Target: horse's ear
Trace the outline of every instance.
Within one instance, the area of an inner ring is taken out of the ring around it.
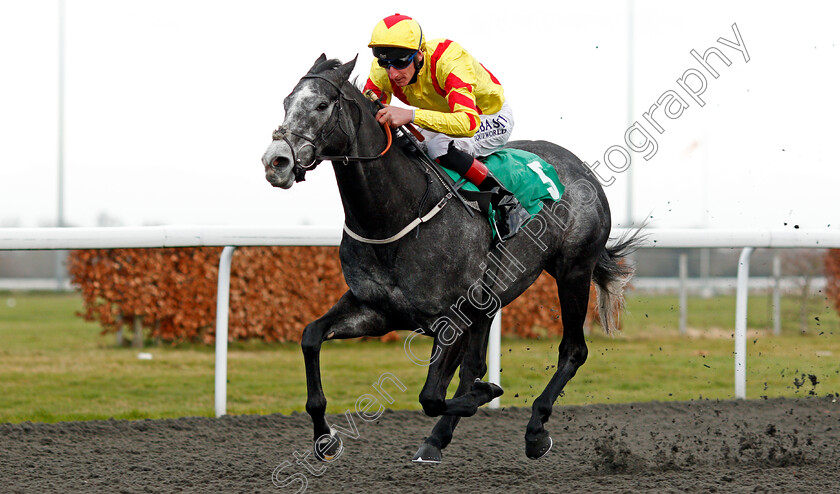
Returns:
[[[358,58],[358,53],[354,59],[342,65],[337,69],[340,75],[343,79],[348,80],[354,68]]]
[[[318,58],[310,69],[309,72],[310,74],[317,66],[326,61],[326,54],[322,53],[319,58]]]

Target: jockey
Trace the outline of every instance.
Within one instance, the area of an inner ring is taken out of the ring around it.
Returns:
[[[503,87],[489,71],[456,42],[446,39],[426,40],[417,21],[405,15],[395,14],[378,22],[373,31],[369,45],[375,58],[364,91],[369,98],[381,100],[385,105],[376,115],[377,121],[395,128],[412,122],[421,128],[429,155],[443,166],[456,172],[477,186],[479,190],[492,192],[491,202],[501,217],[496,226],[503,241],[511,237],[529,217],[528,213],[507,189],[490,173],[485,165],[475,158],[487,156],[503,148],[509,139],[514,122],[511,108],[505,100]],[[402,108],[388,105],[393,95],[414,109]]]

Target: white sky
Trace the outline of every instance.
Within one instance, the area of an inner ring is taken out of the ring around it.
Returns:
[[[635,1],[632,110],[628,110],[628,2],[514,2],[506,1],[381,3],[249,0],[233,2],[181,0],[134,2],[118,0],[66,0],[65,219],[72,226],[95,226],[103,214],[124,224],[290,225],[295,224],[341,225],[342,213],[331,167],[326,163],[289,191],[272,188],[265,180],[260,158],[283,117],[282,101],[321,52],[346,61],[359,54],[356,73],[364,79],[371,57],[366,44],[377,20],[396,11],[416,17],[428,38],[447,37],[460,42],[501,80],[517,117],[514,139],[547,139],[562,145],[590,163],[599,162],[610,145],[623,144],[625,130],[667,90],[680,91],[676,81],[686,70],[701,67],[688,51],[718,47],[733,62],[729,68],[714,60],[721,77],[709,80],[703,108],[693,102],[678,119],[658,118],[666,132],[655,135],[659,152],[649,161],[632,152],[635,221],[650,213],[658,227],[781,228],[797,224],[804,228],[838,228],[840,161],[834,145],[840,138],[840,47],[840,2],[713,2]],[[56,222],[58,179],[58,0],[0,0],[0,226],[48,226]],[[615,224],[627,225],[627,172],[607,188]],[[736,22],[751,60],[717,42],[720,37],[735,41],[732,24]]]

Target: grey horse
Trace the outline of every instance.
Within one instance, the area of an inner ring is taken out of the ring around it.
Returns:
[[[319,358],[322,344],[327,340],[380,336],[395,330],[411,331],[409,338],[421,334],[434,337],[427,378],[418,398],[426,415],[440,418],[415,455],[413,462],[441,462],[441,450],[449,444],[460,418],[474,415],[479,407],[503,393],[499,386],[483,381],[489,332],[493,314],[519,296],[545,271],[555,278],[562,315],[563,332],[556,371],[534,404],[525,435],[526,455],[534,460],[545,455],[554,443],[544,426],[561,391],[588,357],[583,328],[592,280],[597,286],[599,315],[605,332],[611,332],[623,302],[623,289],[633,270],[619,261],[639,245],[638,233],[607,247],[611,225],[610,206],[600,185],[580,159],[562,147],[545,141],[514,141],[508,146],[532,152],[554,166],[566,190],[559,202],[545,201],[542,210],[513,238],[501,243],[493,240],[489,223],[452,198],[450,187],[420,162],[408,146],[393,145],[383,154],[391,140],[375,120],[376,104],[368,100],[349,79],[356,60],[344,64],[321,55],[284,101],[285,119],[262,158],[267,182],[276,187],[288,189],[324,159],[332,161],[345,215],[345,232],[338,251],[348,290],[327,313],[304,328],[301,344],[305,362],[308,396],[305,408],[313,420],[315,456],[323,460],[335,459],[343,450],[342,441],[325,419],[327,401],[322,388]],[[453,398],[446,399],[446,389],[460,365],[459,384]]]

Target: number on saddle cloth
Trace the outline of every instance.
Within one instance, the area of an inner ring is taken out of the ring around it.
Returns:
[[[504,149],[479,159],[487,166],[489,170],[520,202],[532,217],[541,211],[543,200],[549,199],[559,203],[565,188],[560,181],[554,168],[535,154],[517,149]],[[464,198],[467,204],[485,215],[493,225],[493,212],[490,202],[492,193],[479,191],[476,186],[462,177],[457,173],[436,163],[425,154],[418,143],[412,141],[412,137],[402,132],[397,132],[397,143],[420,158],[439,167],[460,187],[458,191]]]
[[[544,199],[559,202],[564,191],[564,186],[560,181],[555,169],[535,154],[515,149],[504,149],[481,159],[490,171],[520,202],[532,217],[540,212]],[[476,187],[468,182],[463,188],[464,195],[469,199],[472,194],[481,194]],[[456,181],[459,177],[456,173],[444,168]],[[487,210],[482,206],[483,211]]]

